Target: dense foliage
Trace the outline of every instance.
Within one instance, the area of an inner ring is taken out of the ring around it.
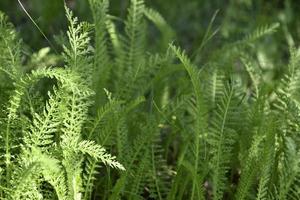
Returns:
[[[23,199],[33,200],[40,199],[59,200],[122,199],[206,199],[211,200],[231,199],[282,200],[300,200],[300,151],[299,147],[300,85],[300,49],[296,46],[297,30],[289,31],[290,21],[286,17],[294,11],[282,12],[279,20],[264,20],[268,23],[238,31],[239,26],[232,26],[230,11],[220,27],[216,25],[222,20],[217,11],[204,21],[208,24],[201,34],[201,40],[191,44],[187,40],[195,39],[193,34],[185,34],[179,30],[174,31],[160,13],[141,0],[130,0],[125,17],[111,15],[109,0],[85,0],[90,9],[92,20],[82,21],[75,17],[68,4],[64,4],[68,30],[55,37],[56,44],[50,39],[46,41],[50,46],[31,53],[28,47],[4,13],[0,14],[0,144],[0,199],[14,200]],[[38,33],[47,37],[32,17]],[[240,4],[251,7],[251,1],[243,0]],[[171,4],[162,3],[158,3],[162,9]],[[233,2],[228,8],[238,10]],[[171,20],[177,15],[169,11]],[[292,4],[286,1],[285,9]],[[188,48],[186,53],[180,44]]]

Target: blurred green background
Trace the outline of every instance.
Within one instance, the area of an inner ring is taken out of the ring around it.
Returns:
[[[268,48],[268,52],[274,59],[279,58],[281,60],[287,56],[288,50],[287,46],[295,43],[299,40],[300,32],[300,1],[286,0],[190,0],[146,0],[146,4],[160,12],[175,31],[176,35],[176,41],[189,52],[193,52],[198,48],[214,14],[218,9],[218,13],[213,24],[213,30],[219,30],[214,38],[212,46],[206,48],[215,48],[227,41],[236,41],[259,26],[276,22],[280,23],[280,30],[274,35],[266,41],[262,41],[263,48]],[[66,20],[64,15],[63,0],[21,0],[26,9],[50,40],[58,47],[60,46],[54,42],[54,36],[60,34],[66,30],[67,26]],[[41,48],[49,45],[32,23],[21,8],[17,0],[0,0],[0,10],[6,13],[14,24],[17,30],[31,51],[35,51]],[[80,20],[84,20],[91,21],[91,14],[87,0],[66,0],[67,5],[72,8]],[[110,13],[121,18],[125,18],[129,0],[110,0]],[[151,36],[156,37],[155,32]]]

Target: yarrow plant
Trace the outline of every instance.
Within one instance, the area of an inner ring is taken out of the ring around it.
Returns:
[[[4,14],[0,12],[0,143],[0,199],[14,200],[23,199],[33,200],[40,199],[59,200],[122,199],[203,199],[211,200],[232,199],[281,200],[300,199],[299,115],[300,111],[299,87],[300,69],[300,49],[293,45],[289,47],[289,62],[278,82],[270,87],[269,74],[262,67],[263,59],[256,54],[257,41],[269,37],[280,28],[278,23],[262,26],[235,42],[226,42],[217,48],[207,48],[210,52],[206,58],[201,55],[217,33],[212,28],[212,23],[217,16],[215,13],[199,49],[191,56],[176,44],[176,35],[173,30],[157,11],[148,7],[143,0],[131,0],[126,19],[121,22],[119,18],[109,15],[109,0],[88,0],[93,18],[92,23],[80,21],[65,4],[65,11],[69,26],[66,34],[57,39],[62,43],[60,56],[52,53],[48,47],[30,55],[24,53],[24,43]],[[160,36],[153,41],[148,39],[155,27]]]

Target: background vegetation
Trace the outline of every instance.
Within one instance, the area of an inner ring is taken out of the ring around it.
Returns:
[[[68,200],[91,199],[234,199],[281,200],[300,199],[300,151],[299,146],[300,82],[300,50],[298,46],[300,37],[300,4],[291,0],[217,0],[213,1],[203,0],[135,0],[42,0],[23,0],[23,5],[34,21],[28,16],[17,1],[0,0],[0,143],[0,195],[0,199],[64,199]]]

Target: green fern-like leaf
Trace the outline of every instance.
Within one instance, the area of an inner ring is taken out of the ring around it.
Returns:
[[[212,152],[213,157],[211,161],[212,166],[213,166],[212,170],[213,192],[213,198],[217,200],[218,199],[222,199],[226,188],[226,174],[229,169],[229,164],[234,143],[235,143],[236,133],[230,128],[235,121],[234,117],[235,107],[237,106],[234,102],[234,97],[235,93],[232,85],[228,84],[224,87],[223,97],[217,105],[215,112],[215,117],[212,122],[211,131],[211,135],[209,139],[209,144],[213,147]]]
[[[196,100],[196,121],[195,125],[194,142],[193,146],[194,156],[194,166],[193,170],[196,174],[198,173],[200,158],[200,146],[201,148],[200,138],[204,138],[204,133],[205,122],[206,121],[201,118],[204,117],[203,113],[205,113],[205,107],[201,106],[205,104],[204,103],[203,97],[201,93],[201,89],[199,79],[199,72],[201,72],[197,70],[196,66],[193,65],[184,52],[182,52],[178,47],[177,49],[174,45],[170,45],[171,48],[175,54],[179,59],[183,65],[189,76],[191,80],[193,88],[193,90]],[[204,198],[203,192],[203,188],[199,187],[195,187],[200,183],[197,183],[202,181],[197,179],[196,180],[197,175],[193,180],[193,185],[192,190],[191,199],[194,199],[196,197],[200,199]]]

